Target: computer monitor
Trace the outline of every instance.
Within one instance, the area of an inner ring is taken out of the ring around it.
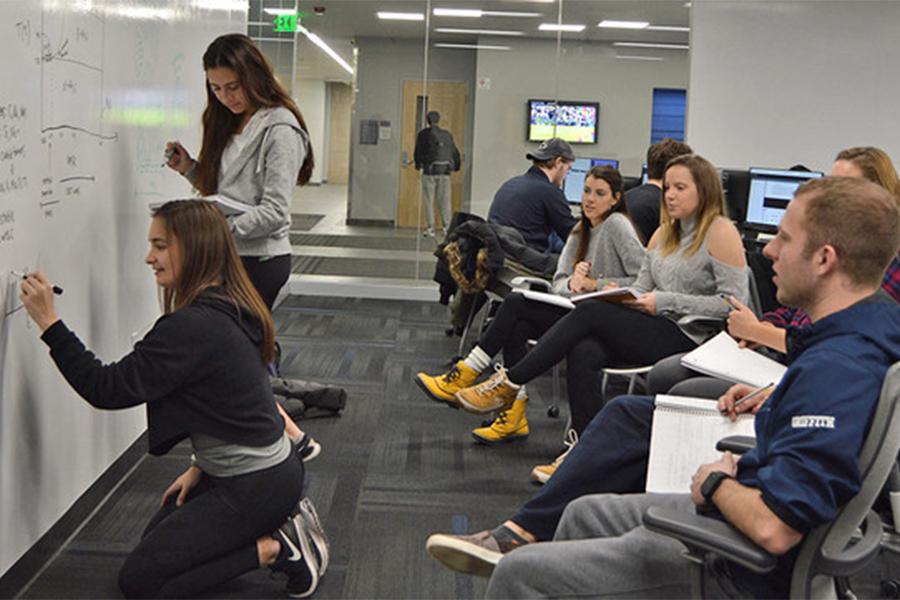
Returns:
[[[746,220],[747,200],[749,192],[750,182],[750,174],[748,170],[728,169],[722,169],[720,173],[721,180],[725,197],[725,202],[727,213],[730,219],[740,226]]]
[[[584,180],[591,168],[597,166],[607,166],[618,169],[619,161],[615,159],[595,158],[576,158],[564,182],[563,190],[569,203],[576,204],[580,204],[582,195]]]
[[[746,206],[745,228],[765,232],[775,232],[785,211],[797,188],[806,181],[822,177],[824,173],[818,172],[782,170],[764,168],[750,168],[750,186]]]
[[[648,171],[648,167],[646,163],[642,165],[642,169],[640,179],[641,186],[642,185],[647,183],[649,178]]]

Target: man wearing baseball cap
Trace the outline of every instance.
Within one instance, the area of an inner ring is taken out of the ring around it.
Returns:
[[[496,192],[489,210],[488,222],[513,227],[523,235],[527,244],[541,251],[551,250],[549,241],[551,233],[555,233],[561,240],[565,240],[576,221],[572,214],[561,187],[575,158],[574,152],[569,144],[560,138],[550,138],[525,156],[534,163],[526,172],[507,181]]]

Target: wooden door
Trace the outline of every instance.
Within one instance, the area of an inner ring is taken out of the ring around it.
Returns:
[[[421,115],[434,109],[441,114],[439,126],[452,134],[456,145],[462,154],[465,145],[466,83],[428,81],[427,86],[427,97],[423,98],[423,81],[407,81],[403,83],[403,112],[401,128],[401,155],[400,180],[397,215],[397,225],[401,227],[425,227],[425,210],[421,203],[421,171],[416,171],[414,163],[414,151],[416,136],[422,125]],[[453,213],[461,209],[462,197],[463,169],[451,175],[451,205]],[[436,221],[440,219],[439,212],[435,206]]]

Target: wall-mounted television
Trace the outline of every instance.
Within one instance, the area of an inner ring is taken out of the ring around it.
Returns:
[[[560,101],[532,99],[528,102],[528,142],[540,142],[554,137],[558,137],[570,143],[583,144],[590,144],[597,143],[598,133],[599,103],[594,102]]]

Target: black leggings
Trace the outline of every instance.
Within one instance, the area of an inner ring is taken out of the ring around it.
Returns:
[[[580,435],[602,407],[601,388],[602,377],[601,369],[609,366],[648,365],[668,356],[693,349],[696,345],[691,339],[684,335],[674,322],[664,317],[648,315],[626,307],[600,300],[588,300],[581,303],[550,328],[541,338],[537,346],[508,371],[510,381],[519,384],[526,383],[545,372],[565,357],[567,361],[567,388],[573,427]]]
[[[271,310],[279,292],[290,276],[291,268],[291,255],[287,254],[270,258],[253,256],[242,256],[241,259],[251,281],[254,285],[267,307]]]
[[[511,293],[505,298],[486,332],[478,344],[489,356],[493,357],[503,350],[504,361],[508,366],[516,364],[523,359],[528,350],[527,345],[528,340],[540,338],[551,326],[568,313],[568,309],[536,301],[527,300],[521,293]]]
[[[126,598],[188,598],[260,566],[256,540],[279,529],[302,496],[304,469],[302,463],[293,452],[286,460],[274,467],[239,476],[220,478],[204,475],[198,485],[191,491],[182,507],[176,509],[173,495],[151,520],[144,532],[140,542],[127,558],[119,574],[119,585]]]

